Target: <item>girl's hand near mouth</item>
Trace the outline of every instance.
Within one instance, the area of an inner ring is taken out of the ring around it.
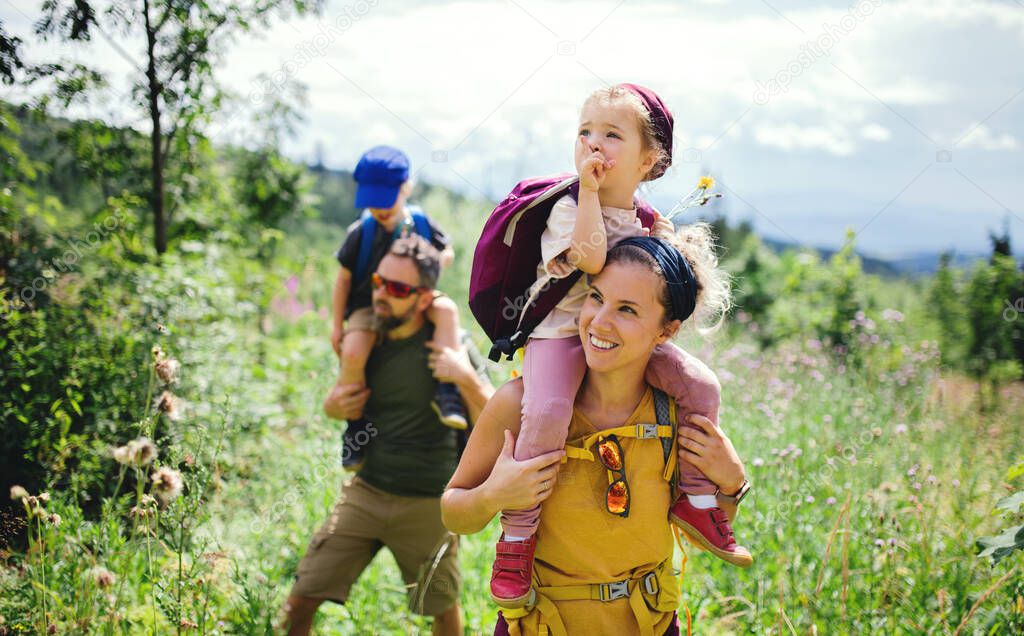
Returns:
[[[590,155],[584,161],[581,166],[580,175],[580,187],[588,190],[597,191],[603,184],[607,171],[616,165],[614,160],[606,160],[602,152],[596,151],[592,151]],[[582,142],[587,146],[586,136],[580,135]]]

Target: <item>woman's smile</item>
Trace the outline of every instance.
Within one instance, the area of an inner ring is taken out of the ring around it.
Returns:
[[[590,346],[600,351],[607,351],[618,347],[619,345],[611,341],[597,337],[592,333],[590,333],[588,339]]]

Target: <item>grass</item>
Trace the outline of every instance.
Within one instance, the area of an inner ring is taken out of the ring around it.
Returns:
[[[983,633],[986,621],[1024,618],[1013,605],[1023,591],[1020,577],[1000,580],[1013,564],[996,567],[975,557],[974,539],[998,529],[991,508],[1002,495],[1001,477],[1024,442],[1018,423],[1023,399],[1019,391],[1005,396],[999,412],[980,414],[966,385],[939,378],[932,347],[920,348],[906,384],[876,376],[877,369],[840,368],[814,349],[786,347],[763,355],[744,343],[726,342],[691,348],[716,368],[723,383],[722,423],[745,462],[755,488],[744,503],[735,527],[739,540],[755,552],[755,566],[742,572],[692,549],[683,590],[698,633],[953,633],[985,590],[1000,581],[966,624],[966,633]],[[291,574],[313,530],[321,523],[344,476],[338,467],[340,427],[319,415],[319,397],[333,375],[325,340],[311,323],[301,336],[292,335],[268,358],[279,362],[277,383],[319,388],[280,416],[280,424],[239,446],[237,461],[260,468],[249,478],[224,485],[214,504],[210,534],[247,568],[256,568],[273,588],[266,602],[279,603],[287,592]],[[428,623],[406,612],[404,592],[394,560],[384,550],[361,577],[347,606],[325,606],[317,622],[322,633],[400,633],[429,630]],[[469,633],[490,633],[495,611],[487,601],[487,579],[496,524],[463,541],[460,556],[464,579],[462,599]]]
[[[909,324],[886,324],[875,312],[881,338],[836,361],[811,339],[760,352],[741,335],[707,343],[691,339],[684,346],[713,366],[724,386],[720,422],[742,456],[754,486],[735,523],[737,538],[756,555],[753,567],[741,571],[691,549],[682,591],[698,633],[977,634],[1024,632],[1024,581],[1021,551],[995,566],[976,556],[975,540],[1006,527],[992,508],[1009,490],[1002,477],[1024,447],[1021,419],[1024,393],[1018,384],[1003,393],[998,409],[982,412],[973,383],[941,372],[935,346]],[[315,307],[310,311],[275,310],[258,330],[254,320],[207,318],[179,327],[178,349],[167,351],[183,362],[181,393],[188,401],[176,437],[159,458],[185,472],[186,494],[160,515],[159,526],[132,524],[128,513],[147,474],[128,475],[122,497],[106,503],[98,519],[84,519],[74,487],[54,493],[49,510],[62,516],[60,525],[32,525],[39,538],[26,553],[2,554],[8,566],[0,572],[0,634],[45,632],[42,606],[59,633],[145,634],[149,633],[270,634],[308,539],[325,518],[345,477],[340,468],[341,424],[323,418],[319,403],[337,373],[325,319],[314,309],[326,306],[334,269],[328,257],[297,258],[295,300]],[[316,620],[319,634],[428,633],[429,621],[408,613],[399,572],[390,554],[383,550],[360,578],[346,606],[326,605]],[[496,615],[486,592],[497,523],[463,540],[459,553],[464,582],[461,599],[468,633],[490,633]],[[335,241],[325,232],[316,244],[302,247],[306,254],[326,254]],[[102,566],[117,576],[113,586],[102,586],[95,572]],[[231,280],[199,288],[211,296],[231,289]],[[442,282],[455,285],[466,277],[451,271]],[[508,378],[507,365],[493,379]],[[462,299],[465,289],[448,288]]]

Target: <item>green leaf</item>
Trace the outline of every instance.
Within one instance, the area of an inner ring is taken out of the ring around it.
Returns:
[[[1024,525],[1019,525],[1007,529],[998,535],[991,537],[984,537],[978,540],[977,544],[979,548],[983,548],[978,557],[992,557],[993,561],[997,563],[1004,558],[1016,550],[1020,549],[1024,549]]]
[[[998,509],[1016,512],[1024,503],[1024,491],[1021,491],[1004,498],[997,502],[996,507]]]
[[[1006,477],[1006,481],[1011,481],[1016,478],[1020,476],[1024,475],[1024,462],[1022,462],[1008,469]]]

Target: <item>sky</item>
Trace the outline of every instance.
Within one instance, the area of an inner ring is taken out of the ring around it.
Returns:
[[[650,86],[667,104],[675,116],[674,163],[667,175],[649,185],[643,195],[664,210],[689,191],[702,173],[717,177],[721,210],[732,220],[750,220],[764,236],[819,247],[841,246],[847,228],[854,230],[860,251],[885,258],[948,249],[968,253],[988,250],[988,234],[1008,224],[1018,254],[1024,244],[1024,0],[856,0],[852,2],[725,0],[650,2],[637,0],[433,2],[350,0],[328,2],[321,16],[276,20],[268,30],[238,38],[215,64],[220,82],[238,96],[237,110],[213,123],[214,140],[238,141],[251,131],[237,113],[255,110],[290,80],[308,86],[305,121],[284,147],[292,158],[313,162],[318,144],[326,166],[351,170],[363,150],[382,143],[399,146],[409,154],[417,180],[443,184],[471,196],[501,199],[520,178],[573,170],[573,149],[580,106],[591,90],[623,81]],[[114,46],[141,60],[141,41],[119,35],[80,47],[38,41],[30,30],[41,3],[0,0],[0,21],[25,41],[25,56],[34,63],[56,57],[90,63],[109,73],[112,94],[83,107],[80,113],[147,128],[144,118],[126,109],[123,95],[135,68]],[[18,101],[9,88],[2,96]]]

